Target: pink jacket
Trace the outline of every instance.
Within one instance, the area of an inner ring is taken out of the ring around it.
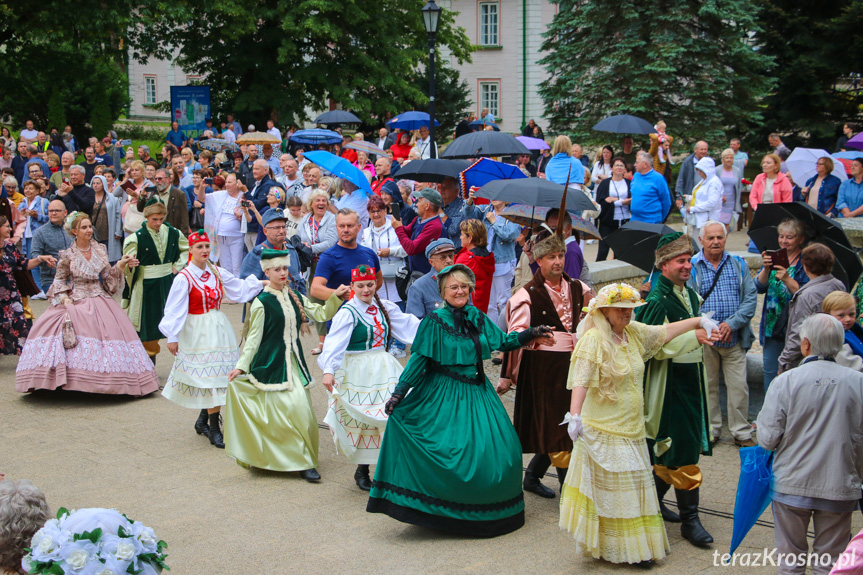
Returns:
[[[777,176],[773,186],[773,203],[787,203],[792,202],[793,198],[792,184],[786,175],[780,172]],[[762,198],[765,188],[766,174],[762,173],[758,175],[753,183],[749,198],[749,204],[753,210],[757,209],[758,204],[762,203]]]

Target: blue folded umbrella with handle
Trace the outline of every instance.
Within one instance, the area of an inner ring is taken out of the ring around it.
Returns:
[[[732,539],[730,547],[730,554],[734,553],[765,510],[772,500],[772,483],[773,477],[772,466],[774,453],[759,446],[741,448],[739,451],[741,467],[734,510]]]

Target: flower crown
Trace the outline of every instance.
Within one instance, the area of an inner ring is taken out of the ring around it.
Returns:
[[[152,529],[132,520],[112,509],[90,508],[70,511],[64,508],[59,508],[56,519],[51,519],[32,538],[30,547],[22,560],[22,567],[27,574],[69,575],[83,573],[98,575],[123,575],[127,573],[154,575],[170,568],[165,564],[167,543],[158,539]]]
[[[82,215],[82,212],[76,211],[71,212],[66,218],[64,223],[67,228],[71,228],[72,225],[76,218],[80,215]]]
[[[639,291],[630,285],[622,283],[608,285],[602,288],[583,311],[588,314],[594,310],[603,307],[638,307],[646,303],[641,298]]]

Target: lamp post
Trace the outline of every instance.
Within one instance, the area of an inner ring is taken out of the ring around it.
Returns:
[[[421,10],[423,18],[424,25],[429,37],[429,66],[428,70],[429,74],[429,132],[430,158],[436,158],[435,127],[435,44],[437,31],[441,12],[441,8],[436,4],[434,0],[428,0],[426,4]]]

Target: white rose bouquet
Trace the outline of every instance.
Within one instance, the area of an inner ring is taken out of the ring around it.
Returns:
[[[157,538],[153,530],[139,522],[131,520],[116,510],[96,508],[83,509],[71,512],[61,507],[56,519],[52,519],[32,537],[31,545],[22,561],[22,567],[26,573],[33,575],[157,575],[164,570],[170,570],[165,561],[167,544]]]

